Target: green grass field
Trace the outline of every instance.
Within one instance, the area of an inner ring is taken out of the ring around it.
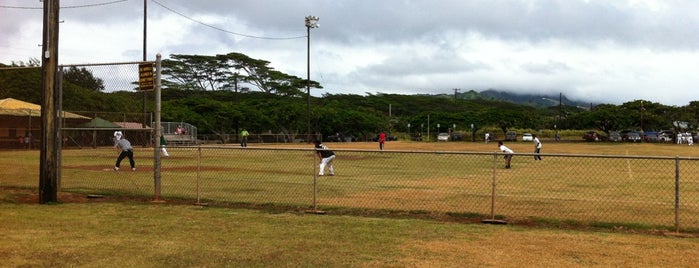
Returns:
[[[153,193],[152,149],[137,149],[137,172],[110,172],[116,155],[112,149],[63,150],[62,203],[57,205],[37,205],[38,153],[22,151],[0,152],[0,185],[4,190],[0,196],[0,258],[6,267],[29,266],[135,267],[316,266],[388,267],[539,266],[593,267],[597,266],[670,267],[690,267],[699,261],[696,254],[699,244],[696,239],[656,236],[652,226],[671,226],[673,218],[674,160],[596,158],[592,163],[584,158],[550,156],[538,163],[525,156],[516,156],[511,170],[502,169],[501,158],[493,163],[494,144],[389,142],[386,149],[402,152],[374,152],[375,143],[349,143],[327,144],[338,151],[337,176],[318,180],[318,203],[329,215],[303,214],[312,203],[313,175],[316,165],[311,151],[265,150],[279,145],[251,145],[252,150],[220,149],[199,150],[186,148],[169,148],[172,156],[162,162],[164,204],[148,202]],[[545,143],[545,153],[696,157],[697,151],[686,146],[658,144],[627,144]],[[496,213],[515,223],[531,216],[549,219],[548,223],[536,228],[455,223],[434,217],[418,217],[422,213],[439,212],[488,215],[494,165],[497,182]],[[544,228],[556,219],[562,221],[640,223],[649,227],[634,229],[633,224],[601,226],[580,224],[572,230]],[[682,209],[696,215],[697,190],[688,186],[682,196],[687,202]],[[507,144],[518,153],[530,153],[531,143]],[[219,207],[191,206],[198,193],[204,201],[223,205]],[[404,211],[411,215],[384,217],[375,210]],[[697,185],[694,174],[683,178],[683,184]],[[85,194],[107,194],[104,199],[87,199]],[[259,209],[230,208],[235,203],[242,203]],[[682,173],[696,173],[691,164],[685,164]],[[695,215],[681,217],[681,223],[696,221]],[[450,154],[453,151],[480,152],[472,155]],[[296,148],[308,145],[285,145]],[[427,154],[412,151],[432,151]]]
[[[326,210],[360,209],[461,214],[483,218],[493,215],[513,223],[536,220],[575,221],[584,224],[642,225],[646,228],[673,228],[675,224],[675,160],[672,156],[692,157],[694,147],[668,144],[552,143],[547,143],[544,152],[554,154],[585,154],[626,156],[671,156],[666,159],[602,157],[545,156],[545,161],[535,161],[529,156],[515,156],[512,170],[503,169],[501,160],[493,155],[495,144],[469,143],[433,143],[391,142],[386,146],[392,151],[376,152],[374,143],[332,143],[338,154],[336,164],[338,176],[317,178],[315,200],[313,187],[317,161],[311,150],[291,150],[287,147],[308,149],[306,145],[293,144],[289,145],[258,145],[248,149],[233,147],[171,148],[172,157],[162,160],[162,198],[167,199],[200,200],[207,203],[275,204],[285,206],[310,208],[314,203]],[[111,170],[117,152],[110,148],[63,150],[62,191],[74,193],[119,196],[154,197],[152,148],[137,148],[137,172]],[[699,178],[695,175],[699,170],[699,162],[684,160],[681,164],[679,220],[680,226],[686,231],[699,229]],[[37,151],[15,151],[0,153],[0,162],[9,173],[2,178],[0,185],[36,189],[38,184]],[[508,143],[517,153],[531,153],[531,143]],[[496,198],[492,198],[494,181]]]

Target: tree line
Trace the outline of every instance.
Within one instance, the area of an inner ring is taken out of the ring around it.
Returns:
[[[691,101],[688,105],[679,107],[642,100],[633,100],[619,105],[603,104],[592,107],[561,106],[539,107],[489,99],[471,98],[467,99],[449,98],[442,95],[409,95],[376,93],[363,95],[347,94],[325,94],[320,97],[310,97],[310,105],[305,91],[306,87],[323,88],[319,83],[283,73],[269,66],[269,61],[250,58],[240,52],[213,56],[191,55],[173,55],[163,62],[161,121],[186,122],[197,126],[199,135],[209,135],[223,140],[229,134],[237,133],[244,128],[253,133],[270,133],[287,135],[290,140],[306,134],[307,130],[325,136],[337,133],[358,137],[371,137],[380,131],[408,133],[446,131],[453,127],[464,132],[477,131],[481,129],[498,129],[504,133],[511,129],[528,129],[532,130],[559,129],[596,130],[606,132],[626,129],[633,130],[669,130],[684,131],[695,130],[699,124],[699,101]],[[89,69],[72,67],[63,72],[63,111],[78,111],[143,112],[141,102],[144,93],[130,90],[105,92],[103,78],[94,76]],[[0,98],[14,98],[33,103],[41,103],[41,73],[39,68],[20,68],[38,66],[38,60],[0,66],[9,68],[0,69]],[[154,101],[147,101],[147,111],[154,111]],[[311,114],[307,118],[307,108]],[[685,126],[689,129],[677,129]]]

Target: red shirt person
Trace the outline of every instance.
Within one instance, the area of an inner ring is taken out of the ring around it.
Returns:
[[[379,149],[382,150],[383,150],[386,136],[384,132],[381,132],[379,135],[378,141],[379,143]]]

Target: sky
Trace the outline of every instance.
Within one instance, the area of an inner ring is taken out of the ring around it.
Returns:
[[[167,59],[171,54],[214,55],[236,52],[267,61],[276,70],[303,78],[307,77],[307,29],[303,20],[310,15],[319,17],[319,27],[310,29],[310,78],[321,83],[323,89],[312,89],[311,95],[334,94],[445,94],[492,89],[523,94],[562,94],[569,99],[586,102],[619,104],[639,100],[682,106],[699,99],[699,1],[692,0],[275,0],[147,0],[147,58],[152,61],[158,53]],[[144,0],[61,0],[59,33],[59,64],[73,64],[140,61],[143,56]],[[43,3],[38,0],[0,0],[0,62],[5,64],[37,58],[41,55]]]

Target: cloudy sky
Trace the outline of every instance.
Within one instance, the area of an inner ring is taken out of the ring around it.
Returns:
[[[212,55],[239,52],[254,58],[270,61],[272,67],[283,72],[306,78],[306,28],[303,19],[309,15],[319,16],[320,27],[311,31],[311,78],[321,83],[325,88],[311,91],[316,97],[324,93],[339,94],[391,93],[406,94],[453,94],[455,88],[461,91],[494,89],[524,93],[563,94],[569,98],[587,102],[619,104],[640,99],[681,107],[699,98],[699,1],[693,0],[340,0],[147,0],[147,55],[152,61],[158,52],[166,58],[172,54]],[[143,37],[143,0],[61,0],[59,64],[137,61],[142,59]],[[0,63],[7,63],[41,57],[42,3],[38,0],[0,0]]]

